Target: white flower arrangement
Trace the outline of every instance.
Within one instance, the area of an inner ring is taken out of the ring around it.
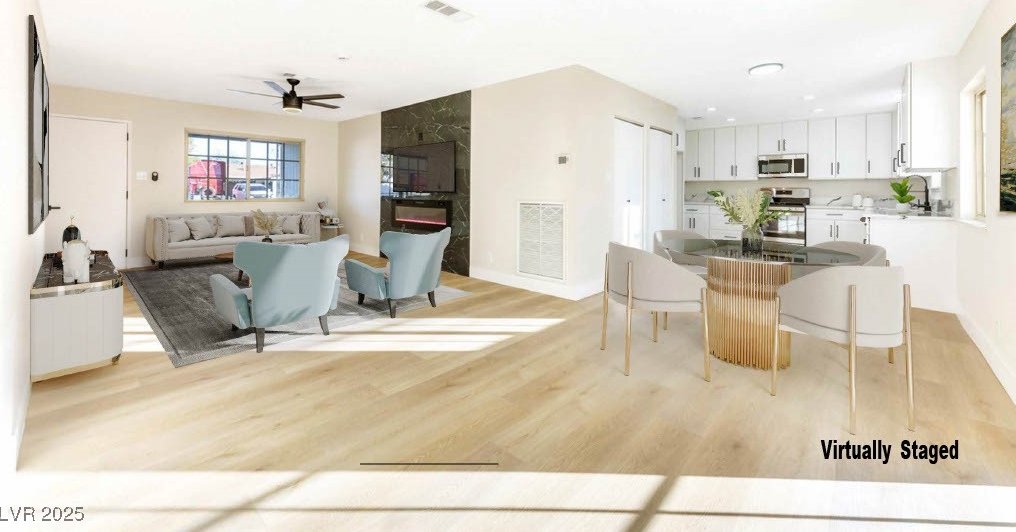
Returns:
[[[749,229],[756,229],[769,222],[778,219],[780,214],[770,210],[771,196],[759,190],[740,189],[731,197],[726,196],[720,191],[708,191],[709,194],[731,222],[739,224]]]

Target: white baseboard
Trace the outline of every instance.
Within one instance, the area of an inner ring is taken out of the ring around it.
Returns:
[[[31,386],[29,382],[24,396],[21,401],[22,408],[12,412],[13,419],[13,434],[0,434],[0,475],[8,473],[16,472],[18,459],[27,419],[27,411],[30,398]]]
[[[1013,362],[1007,361],[1005,356],[988,334],[983,331],[966,313],[961,312],[957,314],[961,324],[973,341],[1013,402],[1016,403],[1016,369]]]
[[[599,283],[590,283],[584,286],[572,286],[561,282],[549,281],[518,275],[508,274],[492,270],[470,266],[470,277],[504,285],[540,293],[570,300],[579,300],[599,292],[601,288]]]

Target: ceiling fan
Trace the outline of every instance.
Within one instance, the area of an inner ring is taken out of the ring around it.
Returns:
[[[288,91],[286,90],[276,82],[267,80],[263,82],[280,95],[266,94],[234,89],[228,89],[229,91],[272,97],[278,97],[282,99],[282,107],[285,112],[295,114],[302,112],[302,108],[304,104],[332,109],[336,109],[340,106],[315,101],[317,100],[334,99],[340,99],[345,97],[341,94],[323,94],[307,96],[299,96],[296,92],[296,86],[301,82],[297,79],[293,78],[285,78],[292,88]]]

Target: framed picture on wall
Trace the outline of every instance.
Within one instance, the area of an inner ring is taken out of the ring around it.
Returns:
[[[1016,23],[1002,36],[1001,43],[1000,132],[1000,211],[1005,212],[1016,212]]]
[[[29,125],[28,153],[29,161],[29,208],[28,233],[33,234],[49,214],[49,148],[48,144],[49,122],[49,89],[37,30],[34,17],[28,16],[29,32]]]

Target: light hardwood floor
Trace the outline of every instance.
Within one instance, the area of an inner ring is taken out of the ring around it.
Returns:
[[[225,475],[263,472],[273,489],[289,493],[296,484],[313,493],[308,474],[397,475],[409,470],[454,476],[453,485],[493,478],[476,490],[505,490],[509,472],[551,474],[574,480],[570,487],[578,490],[603,474],[624,475],[629,484],[596,488],[613,493],[604,508],[639,493],[635,509],[602,526],[634,529],[666,525],[659,513],[677,488],[699,479],[794,479],[798,482],[856,481],[1016,486],[1016,409],[954,316],[917,309],[913,314],[917,431],[907,432],[902,363],[888,366],[883,349],[858,351],[858,434],[847,433],[846,351],[805,337],[792,338],[792,366],[780,374],[778,396],[768,396],[768,373],[713,361],[712,383],[703,382],[700,316],[673,314],[657,345],[650,340],[650,316],[636,314],[631,377],[623,376],[623,308],[612,304],[607,350],[599,350],[600,297],[574,302],[445,273],[442,283],[471,292],[468,297],[401,315],[280,345],[174,369],[158,345],[128,293],[125,306],[128,349],[120,364],[34,384],[20,462],[21,472],[200,472]],[[820,439],[866,442],[879,438],[894,446],[891,462],[823,460]],[[902,438],[931,443],[960,442],[960,460],[935,463],[901,460],[897,453]],[[360,462],[497,462],[499,466],[377,467]],[[261,498],[228,507],[231,525],[241,524]],[[365,521],[365,526],[387,527],[401,521],[396,520]],[[223,525],[222,517],[212,517],[203,524]],[[590,511],[590,519],[618,516]],[[723,496],[731,486],[710,485]],[[846,520],[845,528],[873,522]],[[795,486],[804,495],[820,488]],[[203,494],[215,480],[194,490]],[[255,524],[271,523],[262,513]],[[981,514],[978,523],[995,523]]]

